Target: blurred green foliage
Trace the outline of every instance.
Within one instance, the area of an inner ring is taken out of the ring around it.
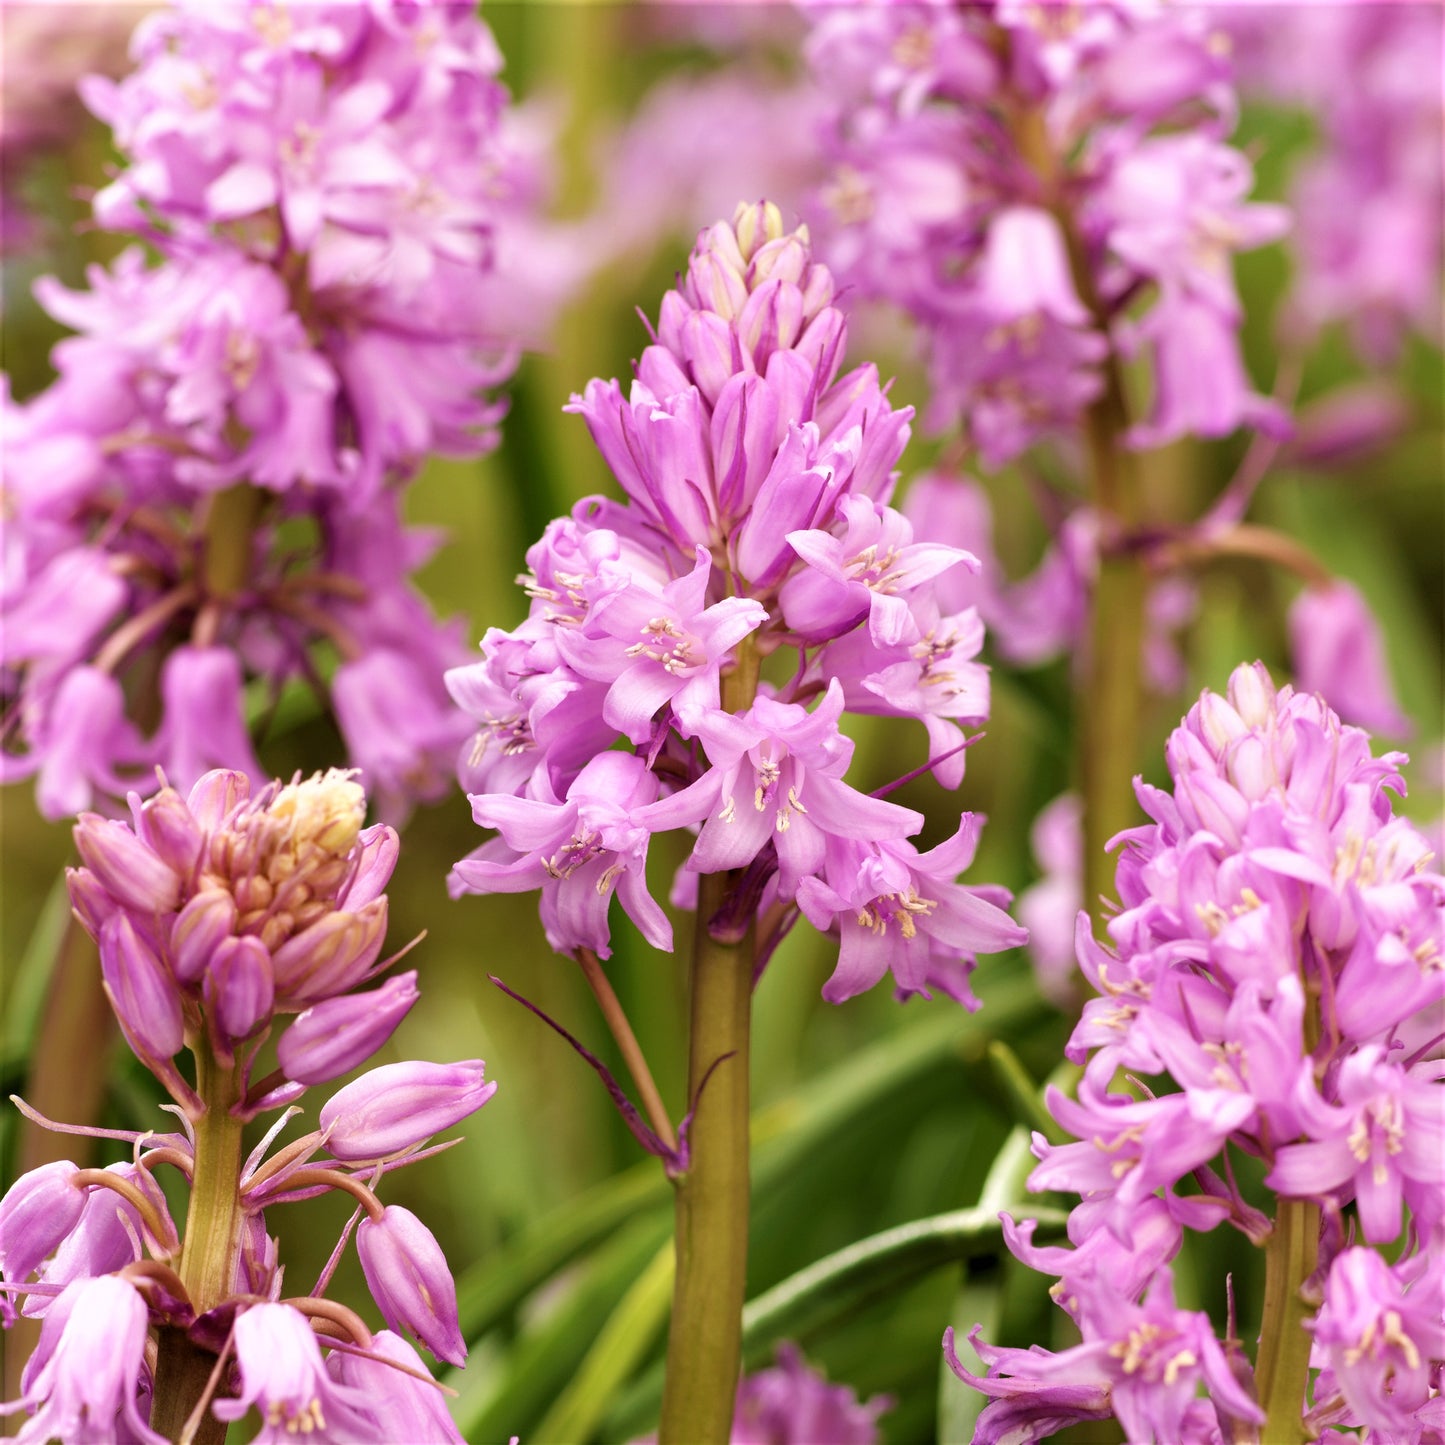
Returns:
[[[454,1150],[388,1182],[386,1197],[425,1214],[462,1281],[463,1310],[476,1342],[456,1409],[478,1442],[518,1433],[532,1445],[552,1445],[540,1425],[623,1297],[655,1263],[670,1226],[669,1191],[580,1059],[485,980],[496,972],[584,1040],[621,1078],[626,1076],[577,970],[545,949],[532,896],[447,899],[446,870],[479,840],[461,793],[412,817],[391,891],[393,945],[418,935],[422,1000],[388,1050],[389,1057],[482,1058],[502,1087]],[[990,1036],[1005,1038],[1030,1076],[1043,1078],[1058,1063],[1069,1020],[1036,999],[1024,954],[991,960],[979,977],[983,1011],[971,1018],[949,1002],[894,1004],[885,987],[836,1009],[818,997],[834,958],[829,942],[802,926],[774,958],[757,992],[753,1084],[759,1122],[749,1295],[756,1298],[820,1257],[900,1223],[974,1204],[1015,1119],[1018,1093],[1002,1086],[983,1052]],[[441,611],[466,616],[473,635],[520,620],[525,600],[512,581],[546,520],[610,481],[580,422],[560,408],[592,375],[621,376],[646,339],[633,307],[652,313],[690,238],[673,234],[603,278],[564,316],[549,352],[522,361],[500,450],[477,463],[435,462],[410,493],[412,519],[445,527],[451,539],[421,579]],[[1411,431],[1354,471],[1325,477],[1277,470],[1262,487],[1257,516],[1301,538],[1366,594],[1385,628],[1397,688],[1428,756],[1441,730],[1442,536],[1441,357],[1414,343],[1398,372],[1416,410]],[[1057,1325],[1037,1276],[978,1260],[915,1272],[901,1288],[856,1299],[800,1338],[810,1357],[860,1392],[895,1395],[885,1438],[914,1445],[936,1435],[940,1332],[990,1316],[1003,1343],[1047,1342]],[[488,4],[515,93],[565,98],[561,210],[576,215],[595,199],[588,144],[634,106],[648,83],[694,53],[641,43],[646,12],[612,5]],[[1036,877],[1027,839],[1033,817],[1069,783],[1072,726],[1068,670],[1063,663],[1022,675],[995,668],[993,716],[958,796],[919,779],[896,798],[928,813],[931,840],[952,832],[960,807],[989,815],[974,878],[1022,888]],[[41,822],[23,785],[3,793],[0,1068],[6,1093],[21,1088],[57,920],[56,879],[71,855],[67,827]],[[1186,694],[1151,704],[1149,774],[1162,771],[1157,745],[1200,687],[1222,685],[1234,663],[1257,656],[1286,673],[1282,616],[1295,587],[1252,562],[1219,566],[1200,577],[1201,610],[1189,634]],[[78,284],[85,261],[113,252],[113,239],[66,232],[79,213],[71,194],[103,176],[105,139],[92,127],[31,186],[57,219],[55,248],[7,275],[4,351],[19,396],[40,388],[56,329],[25,297],[27,279],[42,268]],[[685,973],[679,958],[652,956],[622,919],[609,972],[676,1117],[683,1112]],[[1240,440],[1172,448],[1146,461],[1156,513],[1191,516],[1225,483],[1244,448]],[[1284,245],[1241,261],[1251,371],[1266,388],[1275,373],[1273,317],[1289,271]],[[1222,1312],[1221,1279],[1231,1271],[1242,1299],[1257,1298],[1258,1261],[1236,1239],[1204,1236],[1178,1277],[1182,1301]],[[292,1205],[276,1218],[293,1289],[310,1286],[349,1211],[343,1200]],[[606,1441],[648,1428],[664,1334],[655,1327],[620,1367],[622,1390],[595,1418]],[[1023,476],[1011,470],[987,479],[1006,562],[1017,575],[1033,564],[1045,540]],[[875,787],[924,760],[922,729],[871,718],[858,730],[860,787]],[[1246,113],[1243,129],[1267,196],[1276,196],[1311,128],[1299,118]],[[337,738],[304,710],[275,722],[262,756],[278,773],[339,761]],[[151,1125],[159,1095],[146,1074],[118,1059],[102,1124]],[[1343,337],[1331,335],[1305,365],[1302,401],[1362,373]],[[897,376],[895,403],[924,402],[919,368],[901,354],[876,358]],[[354,1257],[340,1271],[335,1292],[369,1315]],[[967,1439],[968,1406],[944,1408],[941,1439]],[[1439,815],[1438,777],[1412,799],[1425,820]],[[654,891],[664,897],[674,859],[654,848]],[[931,461],[935,444],[915,438],[904,476]],[[12,1157],[16,1116],[5,1112],[0,1145]]]

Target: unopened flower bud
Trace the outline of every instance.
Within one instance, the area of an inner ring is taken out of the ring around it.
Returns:
[[[274,1000],[274,986],[271,955],[259,939],[251,936],[224,939],[216,949],[205,975],[205,997],[208,1008],[223,1037],[231,1042],[252,1035],[271,1014]]]
[[[348,771],[333,769],[301,782],[289,784],[281,789],[267,809],[272,818],[289,821],[291,845],[298,850],[309,845],[337,855],[346,855],[358,838],[365,813],[365,798],[363,790]]]
[[[135,811],[137,835],[180,879],[188,878],[200,855],[205,837],[187,805],[173,788],[167,787]]]
[[[1205,692],[1199,702],[1201,724],[1205,738],[1215,750],[1222,753],[1229,743],[1247,734],[1249,730],[1238,713],[1221,695],[1211,692]]]
[[[375,991],[329,999],[301,1013],[282,1036],[278,1046],[278,1060],[286,1077],[309,1086],[328,1081],[360,1065],[383,1045],[418,998],[415,970],[392,979]]]
[[[382,896],[356,912],[329,913],[303,932],[288,939],[274,953],[275,978],[279,989],[288,1002],[312,1002],[337,994],[362,981],[365,974],[378,957],[386,931],[388,903]]]
[[[1247,726],[1254,729],[1264,726],[1273,707],[1275,691],[1267,670],[1260,661],[1251,665],[1238,667],[1230,676],[1227,692],[1229,699]]]
[[[176,907],[180,896],[180,882],[175,872],[124,824],[87,813],[82,815],[74,830],[75,841],[83,861],[109,893],[124,905],[148,913],[165,911]]]
[[[733,227],[738,247],[744,258],[751,259],[759,248],[782,237],[784,228],[780,209],[775,203],[763,201],[752,203],[740,203],[734,213]]]
[[[187,805],[201,827],[208,832],[218,829],[239,805],[249,798],[251,789],[250,779],[246,773],[229,769],[216,769],[205,774],[189,789]]]
[[[385,825],[377,825],[360,832],[361,849],[351,881],[337,898],[338,906],[354,912],[382,895],[395,868],[399,850],[399,841],[395,830]]]
[[[323,1107],[318,1118],[332,1155],[341,1160],[363,1160],[383,1157],[415,1145],[477,1110],[493,1096],[497,1084],[484,1081],[484,1061],[476,1060],[447,1065],[415,1061],[383,1066],[372,1070],[338,1092]]]
[[[755,290],[768,279],[777,279],[800,285],[809,266],[810,257],[805,228],[800,232],[780,237],[766,243],[752,256],[749,273],[750,282]]]
[[[143,1061],[167,1061],[179,1051],[185,1038],[181,999],[173,978],[148,941],[139,936],[126,912],[117,912],[104,923],[98,940],[103,979],[113,1007],[131,1045]]]
[[[387,1206],[380,1220],[363,1219],[357,1228],[357,1247],[368,1286],[387,1323],[396,1331],[410,1330],[437,1358],[460,1367],[466,1360],[466,1347],[459,1326],[455,1284],[441,1248],[430,1230],[410,1211],[398,1206]]]
[[[710,247],[694,253],[689,264],[689,282],[699,305],[729,320],[733,319],[747,301],[748,292],[739,266],[735,267],[731,260]]]
[[[0,1200],[0,1273],[8,1283],[23,1283],[77,1225],[85,1205],[86,1194],[71,1182],[79,1169],[70,1161],[56,1161],[22,1175]]]
[[[209,888],[193,897],[176,917],[172,925],[170,940],[170,959],[176,976],[182,983],[194,983],[204,975],[219,944],[232,935],[236,925],[237,909],[231,894],[219,888]]]
[[[84,927],[93,937],[97,937],[106,920],[117,910],[117,902],[105,889],[93,873],[86,869],[66,868],[67,888],[73,910]]]

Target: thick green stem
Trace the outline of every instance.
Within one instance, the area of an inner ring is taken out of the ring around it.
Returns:
[[[242,1219],[239,1191],[244,1125],[229,1112],[239,1096],[234,1070],[220,1065],[202,1042],[197,1049],[197,1090],[208,1109],[195,1124],[195,1163],[179,1273],[198,1315],[216,1306],[231,1294]],[[192,1344],[181,1329],[161,1329],[151,1426],[173,1442],[181,1442],[186,1422],[201,1399],[216,1363],[215,1356]],[[227,1428],[206,1411],[194,1438],[198,1445],[221,1445]]]
[[[677,1185],[675,1225],[676,1272],[659,1437],[660,1445],[725,1445],[730,1436],[741,1358],[741,1320],[746,1286],[749,1198],[749,1033],[756,930],[751,922],[741,941],[724,943],[713,938],[707,926],[741,880],[738,873],[703,874],[699,883],[692,975],[688,1096],[695,1111],[689,1132],[690,1166]],[[723,709],[740,712],[750,706],[757,687],[758,659],[745,641],[736,670],[723,681]]]
[[[1078,691],[1079,780],[1082,794],[1085,859],[1084,900],[1097,931],[1103,920],[1100,897],[1113,895],[1113,861],[1104,848],[1110,838],[1139,820],[1131,786],[1138,756],[1143,701],[1142,656],[1145,585],[1144,561],[1136,551],[1118,545],[1140,522],[1140,501],[1134,458],[1121,444],[1129,419],[1121,366],[1111,338],[1108,312],[1099,293],[1040,109],[1024,108],[1014,117],[1013,130],[1020,153],[1038,177],[1045,200],[1062,230],[1075,288],[1091,315],[1096,332],[1110,344],[1102,366],[1102,392],[1084,414],[1089,495],[1097,520],[1100,552],[1085,670]]]
[[[696,1107],[690,1131],[691,1166],[677,1186],[676,1231],[677,1270],[659,1438],[662,1445],[724,1445],[729,1440],[741,1355],[741,1313],[745,1296],[749,1194],[749,1033],[754,934],[751,927],[740,944],[721,944],[707,936],[705,921],[725,900],[731,875],[707,875],[700,881],[698,905],[699,937],[693,961],[689,1090]]]
[[[238,483],[218,493],[212,499],[205,518],[201,567],[201,580],[208,596],[218,599],[228,599],[240,591],[246,583],[252,569],[252,538],[265,498],[264,490],[247,483]]]
[[[1131,784],[1137,765],[1143,692],[1141,665],[1145,577],[1137,559],[1126,556],[1102,557],[1094,593],[1087,673],[1078,691],[1080,776],[1083,800],[1085,876],[1084,902],[1097,928],[1102,918],[1101,898],[1114,895],[1114,857],[1105,850],[1110,838],[1141,821]]]
[[[1267,1416],[1259,1438],[1271,1445],[1301,1445],[1313,1438],[1303,1419],[1312,1338],[1303,1325],[1314,1310],[1303,1297],[1302,1288],[1316,1269],[1320,1224],[1319,1207],[1305,1200],[1280,1199],[1273,1233],[1266,1246],[1266,1286],[1256,1374],[1259,1401]]]

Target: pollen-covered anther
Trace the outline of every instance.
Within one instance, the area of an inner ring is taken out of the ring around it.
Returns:
[[[283,1427],[289,1435],[308,1435],[325,1430],[326,1426],[320,1398],[313,1398],[301,1411],[293,1412],[288,1401],[273,1399],[266,1411],[266,1424],[272,1428]]]
[[[1229,920],[1229,916],[1220,905],[1212,900],[1195,904],[1195,914],[1211,937],[1216,937]]]

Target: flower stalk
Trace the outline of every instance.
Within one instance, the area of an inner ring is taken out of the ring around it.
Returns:
[[[742,1309],[745,1299],[749,1209],[750,1018],[756,930],[752,923],[737,943],[714,939],[708,924],[742,880],[743,870],[703,875],[699,881],[695,942],[692,961],[688,1096],[693,1110],[690,1167],[677,1181],[675,1224],[676,1273],[659,1436],[660,1445],[725,1445],[730,1436],[741,1360]],[[759,660],[750,638],[739,646],[737,668],[722,680],[722,707],[737,713],[751,707],[757,688]]]
[[[197,1092],[206,1104],[206,1112],[194,1121],[195,1161],[180,1267],[180,1277],[198,1316],[231,1295],[242,1217],[240,1194],[243,1124],[230,1111],[239,1098],[234,1069],[223,1066],[199,1040],[196,1050]],[[196,1416],[192,1438],[199,1445],[221,1445],[226,1436],[226,1425],[198,1407],[211,1383],[216,1357],[189,1340],[184,1329],[161,1328],[152,1419],[153,1427],[175,1443],[187,1438],[187,1425]]]
[[[1314,1317],[1315,1307],[1304,1298],[1304,1286],[1316,1269],[1321,1216],[1318,1206],[1306,1200],[1280,1199],[1273,1233],[1266,1247],[1266,1286],[1256,1375],[1260,1404],[1267,1415],[1260,1439],[1285,1445],[1305,1445],[1311,1436],[1302,1417],[1309,1372],[1311,1337],[1304,1327],[1304,1320]]]
[[[1100,544],[1084,672],[1076,696],[1087,704],[1080,707],[1078,773],[1083,798],[1084,902],[1097,930],[1101,925],[1101,900],[1111,890],[1113,861],[1105,850],[1109,839],[1136,822],[1131,783],[1139,753],[1140,717],[1144,694],[1142,656],[1146,583],[1144,561],[1133,548],[1118,545],[1140,523],[1134,459],[1122,443],[1129,421],[1122,374],[1104,305],[1071,208],[1061,194],[1059,169],[1041,108],[1025,107],[1015,119],[1014,131],[1020,154],[1038,178],[1048,206],[1063,236],[1072,282],[1098,334],[1108,342],[1101,364],[1103,387],[1098,397],[1085,408],[1082,419],[1089,499],[1097,517]]]

